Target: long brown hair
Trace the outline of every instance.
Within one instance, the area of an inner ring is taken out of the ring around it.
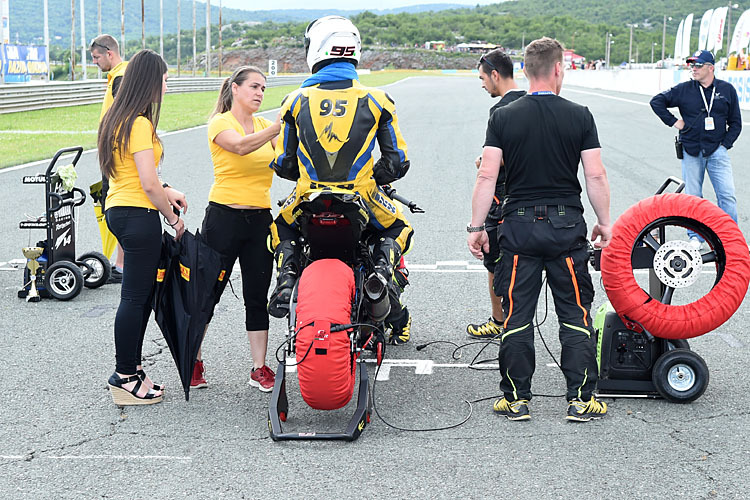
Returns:
[[[152,50],[145,49],[138,52],[129,62],[116,97],[100,124],[98,134],[98,152],[100,167],[103,175],[108,178],[114,178],[116,173],[114,169],[114,155],[116,150],[121,160],[129,145],[130,135],[133,124],[140,115],[145,117],[153,124],[153,138],[161,143],[156,133],[161,108],[163,75],[168,71],[164,60]]]
[[[230,110],[233,102],[232,83],[236,83],[238,86],[245,82],[250,74],[253,73],[261,75],[265,81],[266,77],[265,75],[258,67],[252,66],[240,66],[234,71],[232,75],[224,80],[219,95],[215,108],[210,117],[214,116],[217,114],[224,113]]]

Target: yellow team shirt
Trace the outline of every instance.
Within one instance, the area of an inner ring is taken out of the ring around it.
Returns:
[[[153,124],[146,118],[140,115],[133,124],[127,151],[120,157],[119,151],[114,151],[114,178],[109,178],[109,189],[105,204],[107,209],[118,206],[137,207],[156,209],[146,194],[142,187],[133,155],[138,152],[153,149],[154,165],[158,166],[162,153],[162,145],[153,137]]]
[[[127,65],[127,61],[122,61],[110,70],[107,74],[107,86],[100,114],[100,122],[113,103],[114,97],[112,94],[112,88],[115,78],[124,75]]]
[[[215,115],[208,124],[208,139],[214,170],[214,181],[209,194],[209,201],[225,205],[234,204],[271,208],[270,192],[274,171],[268,166],[274,158],[274,149],[269,141],[256,150],[246,155],[239,155],[226,150],[215,143],[214,140],[218,134],[225,130],[235,130],[242,136],[246,135],[244,129],[231,112],[231,111]],[[258,132],[273,125],[268,119],[253,115],[254,132]]]

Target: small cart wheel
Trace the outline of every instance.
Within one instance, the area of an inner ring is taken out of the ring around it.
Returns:
[[[50,266],[47,270],[45,277],[45,286],[52,297],[63,301],[72,299],[78,295],[83,287],[84,280],[82,271],[75,263],[68,261],[59,261]]]
[[[89,252],[80,256],[78,261],[86,267],[88,272],[84,272],[84,285],[88,288],[97,288],[107,283],[111,275],[111,265],[108,259],[102,254],[98,252]]]
[[[708,386],[709,378],[709,371],[704,359],[694,352],[683,348],[678,348],[666,352],[657,359],[652,371],[652,380],[660,395],[671,402],[680,403],[692,402],[702,395]]]

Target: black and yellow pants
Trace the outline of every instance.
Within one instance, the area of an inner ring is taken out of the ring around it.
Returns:
[[[566,206],[533,206],[517,210],[505,216],[500,240],[501,257],[496,267],[494,287],[496,295],[504,297],[503,306],[506,317],[499,355],[501,378],[500,388],[507,400],[532,399],[531,381],[535,368],[535,356],[533,322],[542,285],[542,272],[544,269],[554,300],[555,309],[559,322],[559,338],[562,346],[561,365],[567,384],[567,399],[580,398],[589,400],[597,382],[597,366],[595,354],[595,340],[590,309],[594,294],[593,285],[588,270],[588,258],[587,231],[581,208]]]

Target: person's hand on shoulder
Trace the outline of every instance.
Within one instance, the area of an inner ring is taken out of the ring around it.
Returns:
[[[603,225],[598,223],[594,225],[592,231],[591,240],[596,248],[606,248],[609,244],[611,240],[612,236],[612,227],[609,225]]]
[[[469,233],[467,240],[468,246],[471,253],[478,259],[483,259],[483,251],[489,253],[489,239],[486,231],[480,231],[478,232],[473,232]]]

